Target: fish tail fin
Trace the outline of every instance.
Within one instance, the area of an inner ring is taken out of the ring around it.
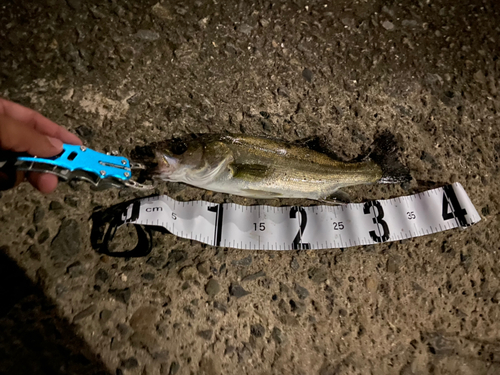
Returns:
[[[375,139],[370,148],[371,150],[367,156],[381,167],[383,175],[378,182],[387,184],[406,183],[411,181],[412,177],[408,168],[399,160],[398,153],[398,146],[394,135],[388,131],[384,131]]]

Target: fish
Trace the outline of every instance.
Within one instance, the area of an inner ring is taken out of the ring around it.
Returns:
[[[169,182],[178,182],[206,190],[255,199],[300,198],[326,202],[342,203],[345,198],[340,189],[357,185],[406,183],[412,179],[409,169],[400,162],[397,154],[398,148],[394,135],[387,131],[381,134],[371,145],[367,153],[349,161],[342,161],[327,149],[318,149],[318,141],[315,147],[310,146],[315,142],[288,142],[268,137],[239,134],[213,134],[209,133],[187,136],[156,142],[149,145],[136,147],[132,154],[132,158],[141,159],[147,171],[143,179],[156,179]]]

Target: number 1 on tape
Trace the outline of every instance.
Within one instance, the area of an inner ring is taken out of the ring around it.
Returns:
[[[196,240],[210,245],[252,250],[283,250],[340,248],[394,241],[426,235],[459,227],[466,227],[481,221],[480,216],[460,183],[450,185],[413,195],[386,200],[377,200],[359,204],[350,204],[342,206],[285,207],[259,206],[244,206],[231,203],[216,204],[203,201],[179,202],[165,196],[158,196],[137,201],[130,205],[122,217],[123,223],[132,224],[162,226],[175,235],[181,237]]]

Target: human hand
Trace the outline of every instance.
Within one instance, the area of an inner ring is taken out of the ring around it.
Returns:
[[[23,153],[27,153],[33,156],[44,157],[51,157],[56,155],[63,150],[63,143],[78,145],[82,144],[81,140],[75,135],[46,118],[39,113],[33,110],[7,100],[0,98],[0,150]],[[55,190],[57,186],[58,180],[57,176],[51,174],[31,172],[27,174],[27,180],[37,189],[43,193],[49,193]],[[25,180],[25,176],[23,172],[19,172],[14,176],[10,176],[0,171],[0,190],[5,190],[16,186]]]

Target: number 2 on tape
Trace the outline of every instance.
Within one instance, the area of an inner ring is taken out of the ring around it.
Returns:
[[[297,213],[300,213],[299,221],[300,227],[294,239],[292,244],[292,248],[296,250],[303,249],[310,249],[311,247],[309,243],[302,243],[302,236],[305,230],[307,223],[307,212],[301,207],[293,206],[290,211],[290,218],[297,218]]]

